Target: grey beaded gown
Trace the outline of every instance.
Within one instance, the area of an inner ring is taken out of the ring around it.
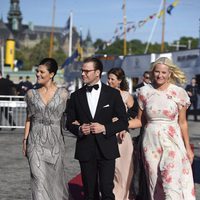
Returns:
[[[67,98],[67,91],[63,88],[58,88],[55,93],[52,99],[45,105],[40,95],[38,90],[29,90],[25,98],[27,105],[27,113],[31,121],[30,130],[27,142],[27,156],[30,167],[32,199],[35,200],[67,200],[67,187],[66,178],[64,170],[64,163],[65,151],[64,140],[61,129],[61,118],[64,111],[65,111]]]

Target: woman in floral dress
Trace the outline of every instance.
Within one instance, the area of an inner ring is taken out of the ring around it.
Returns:
[[[185,74],[168,58],[164,57],[160,57],[153,63],[151,68],[152,84],[144,86],[138,90],[138,96],[139,110],[137,119],[133,119],[129,121],[129,127],[134,128],[144,126],[144,132],[142,146],[145,171],[147,178],[150,196],[150,200],[194,200],[195,196],[193,176],[191,166],[194,156],[189,142],[188,127],[186,117],[186,110],[190,104],[189,97],[184,89],[176,85],[176,83],[181,84],[185,82]]]

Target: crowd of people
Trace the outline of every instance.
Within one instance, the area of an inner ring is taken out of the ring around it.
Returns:
[[[22,76],[19,77],[19,79],[18,83],[14,83],[10,78],[10,75],[8,74],[7,73],[6,78],[4,78],[2,73],[0,70],[0,95],[20,96],[24,96],[28,90],[33,88],[34,86],[30,80],[30,77],[28,76],[26,76],[26,80],[24,81]]]
[[[151,68],[143,74],[144,83],[136,86],[135,99],[128,91],[128,85],[124,71],[120,68],[111,68],[107,74],[107,80],[108,84],[104,84],[101,80],[103,69],[102,61],[94,57],[84,59],[81,69],[81,75],[84,86],[69,95],[66,89],[60,88],[55,84],[54,80],[58,67],[57,62],[52,58],[45,58],[39,64],[36,73],[37,82],[41,88],[28,90],[24,96],[27,103],[27,117],[25,125],[23,143],[23,154],[27,157],[30,168],[32,199],[37,200],[59,199],[68,200],[64,166],[65,152],[64,139],[60,122],[64,111],[67,110],[67,129],[76,136],[75,159],[79,160],[85,200],[169,200],[173,199],[190,200],[195,200],[195,191],[192,170],[191,166],[194,158],[194,154],[190,146],[186,112],[192,101],[191,97],[192,89],[188,87],[184,88],[179,86],[185,82],[185,74],[169,58],[161,57],[151,64]],[[138,144],[133,143],[129,130],[135,128],[141,128]],[[136,193],[134,180],[139,182]],[[139,170],[138,180],[134,179]],[[139,111],[135,115],[135,105]]]

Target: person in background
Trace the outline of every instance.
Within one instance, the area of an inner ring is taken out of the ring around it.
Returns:
[[[72,133],[77,136],[76,148],[75,153],[75,158],[78,159],[80,164],[83,183],[84,197],[85,200],[99,200],[101,195],[101,200],[114,200],[115,196],[113,193],[114,183],[113,183],[115,167],[115,159],[119,156],[119,152],[116,135],[119,132],[127,129],[128,124],[125,107],[119,91],[113,88],[112,88],[101,82],[101,76],[103,69],[103,65],[101,61],[94,57],[89,57],[84,60],[81,70],[82,72],[82,78],[84,86],[71,94],[67,112],[68,130]],[[113,121],[114,116],[118,118],[118,121]]]
[[[58,67],[57,62],[52,58],[44,58],[40,63],[36,73],[37,82],[42,86],[38,89],[30,89],[25,96],[25,99],[27,103],[27,118],[25,124],[23,143],[23,152],[24,156],[27,156],[30,168],[31,178],[31,182],[32,200],[45,200],[49,199],[56,200],[68,200],[66,176],[64,170],[64,162],[65,152],[64,139],[61,127],[61,118],[66,107],[67,97],[68,95],[66,89],[62,88],[58,88],[54,81],[54,76],[56,75]]]
[[[150,75],[149,71],[145,71],[143,74],[142,82],[135,86],[134,88],[134,92],[139,88],[143,87],[145,85],[150,83],[151,82],[150,79]]]
[[[33,85],[30,81],[30,77],[28,76],[26,76],[26,80],[23,85],[24,85],[25,94],[30,88],[31,90],[33,87]]]
[[[134,195],[137,197],[134,199],[139,200],[144,200],[148,199],[148,194],[146,178],[144,172],[144,166],[142,161],[141,150],[142,152],[141,146],[143,131],[143,127],[141,127],[140,132],[140,133],[137,137],[133,137],[134,149],[134,172],[133,183]],[[142,79],[142,82],[138,84],[134,87],[134,110],[138,112],[139,107],[137,97],[137,89],[138,89],[146,85],[151,83],[150,74],[150,72],[148,71],[144,71]]]
[[[0,95],[4,96],[8,96],[12,95],[12,89],[13,85],[10,80],[7,79],[3,77],[3,75],[1,71],[0,72]],[[2,114],[4,114],[5,118],[9,123],[10,126],[16,126],[16,124],[11,113],[9,111],[9,107],[0,107],[0,124],[2,121]],[[9,98],[6,97],[2,97],[0,100],[9,101]],[[11,128],[11,130],[13,130],[16,128]]]
[[[132,186],[131,184],[132,182],[134,168],[133,170],[133,146],[132,139],[129,133],[125,130],[118,133],[117,134],[118,144],[120,155],[120,157],[116,159],[115,169],[114,182],[114,187],[113,191],[115,195],[115,199],[118,200],[129,200],[133,199]],[[108,85],[120,91],[125,107],[126,107],[126,111],[128,111],[128,109],[133,107],[134,102],[133,97],[128,91],[129,87],[128,88],[128,83],[126,80],[125,74],[122,68],[113,68],[108,71],[107,77],[108,75]]]
[[[191,84],[188,84],[185,89],[187,92],[190,98],[191,104],[193,106],[194,120],[197,121],[198,111],[198,94],[200,94],[200,89],[198,85],[197,84],[196,79],[194,76],[191,81]],[[191,105],[188,110],[187,115],[191,108]]]
[[[19,80],[17,87],[17,93],[19,96],[23,96],[27,93],[26,92],[24,85],[23,77],[21,76],[20,75]]]
[[[129,120],[129,128],[134,128],[144,126],[144,130],[142,144],[143,156],[149,191],[150,195],[149,200],[167,200],[172,199],[195,200],[195,193],[192,169],[191,166],[194,158],[194,154],[190,145],[188,131],[188,126],[186,118],[186,111],[190,103],[188,95],[184,89],[175,84],[183,84],[186,80],[185,75],[168,57],[161,57],[152,63],[151,69],[152,83],[145,86],[139,89],[138,94],[139,111],[137,118]]]
[[[10,95],[16,95],[17,94],[16,90],[16,86],[13,81],[10,80],[10,75],[8,74],[7,73],[6,78],[8,81],[11,88],[10,93]]]

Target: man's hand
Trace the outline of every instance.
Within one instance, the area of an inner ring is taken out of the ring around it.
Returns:
[[[90,125],[90,129],[92,134],[99,134],[103,132],[105,132],[105,126],[99,123],[95,122],[96,123],[91,123]]]
[[[91,131],[90,124],[85,124],[85,123],[80,126],[80,131],[81,131],[83,135],[89,135]]]

